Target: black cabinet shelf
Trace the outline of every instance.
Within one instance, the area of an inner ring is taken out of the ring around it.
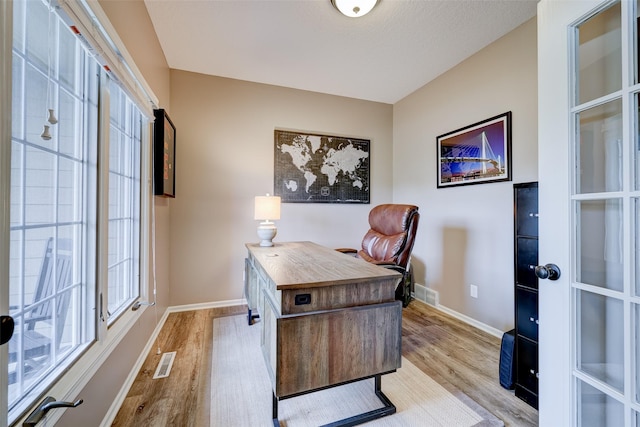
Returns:
[[[514,184],[514,226],[515,234],[514,239],[515,307],[515,346],[514,350],[515,370],[515,395],[537,409],[538,405],[538,280],[535,274],[535,268],[538,263],[538,183],[533,181],[528,183]]]

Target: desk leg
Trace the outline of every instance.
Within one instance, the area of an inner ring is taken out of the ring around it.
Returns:
[[[374,392],[379,399],[384,405],[383,407],[351,417],[321,426],[322,427],[347,427],[359,425],[379,418],[393,414],[396,412],[396,407],[381,390],[381,375],[376,375],[374,378]],[[273,408],[272,406],[273,424],[274,427],[280,427],[278,419],[278,399],[273,392]]]
[[[272,412],[273,426],[276,427],[280,427],[280,424],[278,418],[278,399],[275,395],[275,392],[272,392],[273,399],[272,402]]]
[[[248,324],[250,327],[253,323],[253,320],[260,317],[259,316],[258,314],[253,314],[251,308],[248,308],[248,314],[247,316],[248,320]]]

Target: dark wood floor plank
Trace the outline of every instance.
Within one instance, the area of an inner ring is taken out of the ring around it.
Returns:
[[[521,400],[515,397],[513,392],[500,387],[498,374],[499,368],[500,339],[471,326],[419,301],[415,301],[403,313],[403,355],[422,370],[441,384],[461,391],[499,418],[508,426],[538,426],[538,412]]]
[[[170,314],[135,380],[112,425],[117,426],[165,425],[180,426],[208,426],[210,417],[210,390],[213,318],[246,313],[246,307],[235,306],[176,313]],[[500,386],[498,376],[500,343],[499,339],[418,301],[414,301],[403,310],[402,341],[402,352],[405,357],[440,384],[453,391],[458,390],[468,396],[504,422],[506,427],[537,426],[538,412]],[[152,380],[153,375],[160,358],[156,353],[159,344],[162,352],[178,351],[169,378]]]

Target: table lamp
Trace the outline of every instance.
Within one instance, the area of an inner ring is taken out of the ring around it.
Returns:
[[[280,208],[281,198],[278,196],[270,196],[268,194],[265,196],[256,196],[255,199],[254,220],[262,220],[257,229],[257,233],[260,239],[260,246],[268,247],[273,246],[272,239],[277,235],[277,229],[272,220],[280,220]]]

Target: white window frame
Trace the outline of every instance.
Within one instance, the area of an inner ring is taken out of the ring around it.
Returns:
[[[123,240],[121,230],[108,237],[110,244],[109,249],[111,256],[118,256],[116,260],[110,259],[107,296],[106,300],[109,307],[107,311],[108,325],[110,325],[140,297],[140,283],[137,279],[138,289],[134,288],[132,280],[128,285],[121,280],[123,272],[131,278],[140,276],[139,249],[142,243],[140,239],[140,221],[135,219],[140,215],[139,211],[140,205],[139,189],[133,188],[131,183],[139,180],[142,187],[141,167],[140,163],[144,140],[142,140],[141,129],[143,125],[143,116],[133,101],[117,83],[109,80],[109,101],[111,105],[110,112],[114,106],[113,99],[114,88],[119,91],[127,97],[123,104],[121,99],[118,107],[123,107],[128,113],[124,122],[115,124],[110,113],[109,145],[114,141],[112,131],[116,129],[118,139],[125,138],[128,143],[126,147],[118,146],[118,148],[127,150],[127,154],[131,155],[137,144],[140,150],[132,158],[123,156],[128,159],[128,170],[122,170],[122,164],[116,165],[111,164],[111,147],[110,145],[109,174],[110,178],[117,174],[119,184],[125,183],[124,187],[116,187],[121,191],[134,190],[127,202],[109,200],[109,229],[113,232],[114,227],[119,230],[123,227],[130,229]],[[120,245],[122,239],[125,244],[127,254],[123,259],[123,254],[112,246],[114,240]],[[113,195],[113,182],[109,181],[109,195]],[[117,217],[113,217],[111,210],[115,206],[118,212]],[[137,252],[132,245],[137,237]],[[113,288],[117,289],[118,293],[110,294]],[[112,284],[114,280],[118,284],[114,288]],[[120,269],[121,264],[125,266],[124,270]],[[114,302],[114,295],[118,298]]]
[[[73,22],[86,31],[83,35],[93,47],[97,47],[104,56],[100,57],[136,102],[145,116],[153,120],[153,108],[157,106],[158,102],[100,7],[96,2],[72,2],[61,0],[57,3],[62,7]],[[138,311],[128,310],[107,329],[106,322],[98,329],[97,343],[89,347],[81,358],[74,363],[46,392],[60,400],[74,400],[138,320],[148,306],[142,305]],[[141,167],[140,247],[140,298],[150,300],[154,296],[149,284],[150,207],[153,202],[151,174],[151,124],[142,128]],[[11,141],[11,122],[12,100],[11,94],[12,76],[13,0],[0,1],[0,83],[0,141]],[[0,291],[0,314],[8,314],[9,262],[9,203],[1,203],[0,208]],[[0,143],[0,201],[10,201],[11,144]],[[6,369],[0,369],[0,384],[4,387],[0,392],[0,421],[2,425],[7,419],[7,389],[8,380]],[[0,346],[0,366],[7,366],[8,356],[8,346]],[[106,288],[106,261],[99,265],[101,288]],[[62,415],[64,411],[53,411],[46,418],[53,425]],[[34,401],[32,407],[24,412],[28,414],[40,402]],[[20,425],[26,416],[11,421]],[[97,252],[105,257],[106,251],[103,247]],[[106,298],[103,297],[103,309],[106,314]],[[102,215],[106,222],[108,216]]]
[[[12,0],[0,1],[0,201],[10,200],[11,145],[5,142],[11,140],[12,83],[12,77],[13,15],[13,5]],[[10,207],[8,203],[1,203],[0,208],[0,314],[5,315],[9,313],[9,277]],[[0,391],[0,420],[7,420],[8,408],[8,394],[6,388],[8,384],[8,371],[0,368],[0,383],[5,389]],[[8,345],[2,345],[0,349],[0,367],[8,366]]]

